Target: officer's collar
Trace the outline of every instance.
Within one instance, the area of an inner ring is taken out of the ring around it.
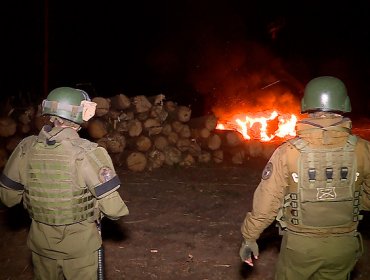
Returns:
[[[64,140],[70,140],[79,138],[79,136],[76,130],[72,128],[68,127],[52,127],[49,125],[45,125],[41,130],[38,136],[38,141],[47,143],[48,145],[52,145],[56,143],[60,142]]]
[[[350,129],[352,128],[352,123],[350,119],[342,116],[332,116],[330,117],[316,117],[304,119],[298,122],[297,123],[297,130],[301,130],[313,128],[324,129],[331,126],[335,126],[344,127]]]

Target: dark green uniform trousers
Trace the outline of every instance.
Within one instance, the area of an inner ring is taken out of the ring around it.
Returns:
[[[347,235],[324,237],[311,237],[294,234],[287,232],[283,236],[275,279],[280,280],[347,280],[350,274],[362,252],[362,244],[360,236],[351,236]]]
[[[64,259],[58,259],[58,260],[45,257],[32,252],[32,259],[34,267],[34,275],[36,280],[75,280],[79,279],[84,280],[97,280],[98,260],[98,256],[97,252],[83,257],[63,260]]]

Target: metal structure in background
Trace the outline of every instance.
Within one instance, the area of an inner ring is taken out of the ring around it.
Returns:
[[[48,94],[49,90],[49,2],[48,0],[44,0],[44,43],[43,64],[43,93],[45,99]]]
[[[104,252],[103,243],[100,248],[98,250],[98,280],[104,280],[105,276],[104,278]],[[101,220],[99,220],[95,223],[97,223],[97,227],[100,235],[102,234],[101,231]]]

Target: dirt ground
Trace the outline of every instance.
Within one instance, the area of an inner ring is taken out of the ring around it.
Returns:
[[[276,227],[272,226],[265,231],[259,241],[260,249],[260,257],[252,269],[242,264],[239,258],[238,252],[242,239],[240,232],[240,226],[246,213],[251,207],[253,191],[258,184],[266,159],[249,160],[244,166],[196,166],[188,168],[178,167],[165,167],[151,172],[133,173],[126,170],[118,170],[123,183],[120,191],[130,210],[130,215],[118,221],[113,222],[108,220],[103,221],[103,234],[105,253],[105,273],[106,279],[116,280],[153,279],[169,280],[180,279],[202,280],[273,279],[274,269],[279,250],[280,240]],[[32,279],[32,265],[26,244],[29,222],[27,215],[21,207],[10,208],[0,207],[0,280]],[[370,269],[368,265],[370,258],[370,217],[366,216],[361,225],[366,251],[352,275],[352,279],[361,280],[370,279]]]

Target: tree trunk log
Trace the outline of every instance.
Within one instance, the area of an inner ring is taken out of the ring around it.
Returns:
[[[98,118],[94,118],[88,122],[88,124],[87,129],[90,136],[95,139],[99,139],[102,138],[108,134],[107,123],[102,120]]]
[[[94,102],[97,104],[95,114],[96,117],[101,117],[105,115],[109,112],[110,108],[110,99],[101,97],[94,97],[92,100],[92,102]]]
[[[139,136],[142,132],[143,129],[142,124],[139,120],[135,119],[129,121],[128,126],[128,133],[130,137],[134,137]]]
[[[140,96],[136,96],[133,98],[133,102],[132,102],[137,113],[140,113],[149,112],[150,108],[151,110],[152,105],[149,100],[148,100],[146,96],[142,95],[138,95]]]
[[[152,146],[152,142],[150,138],[146,136],[142,135],[138,137],[136,141],[136,147],[138,151],[143,152],[147,152]]]
[[[135,172],[139,172],[145,170],[145,169],[147,165],[147,159],[145,155],[143,153],[139,152],[133,152],[129,154],[126,160],[127,165],[128,169]]]
[[[118,95],[111,97],[111,103],[112,107],[118,110],[124,110],[130,108],[131,104],[131,102],[129,98],[126,95],[122,94],[118,94]]]
[[[165,155],[163,152],[156,149],[152,149],[148,154],[148,169],[150,170],[162,167],[165,161]]]
[[[188,123],[191,128],[195,128],[200,129],[205,128],[209,130],[209,131],[213,131],[216,128],[218,119],[217,118],[215,115],[211,114],[212,115],[207,115],[202,117],[194,118],[190,119]]]

